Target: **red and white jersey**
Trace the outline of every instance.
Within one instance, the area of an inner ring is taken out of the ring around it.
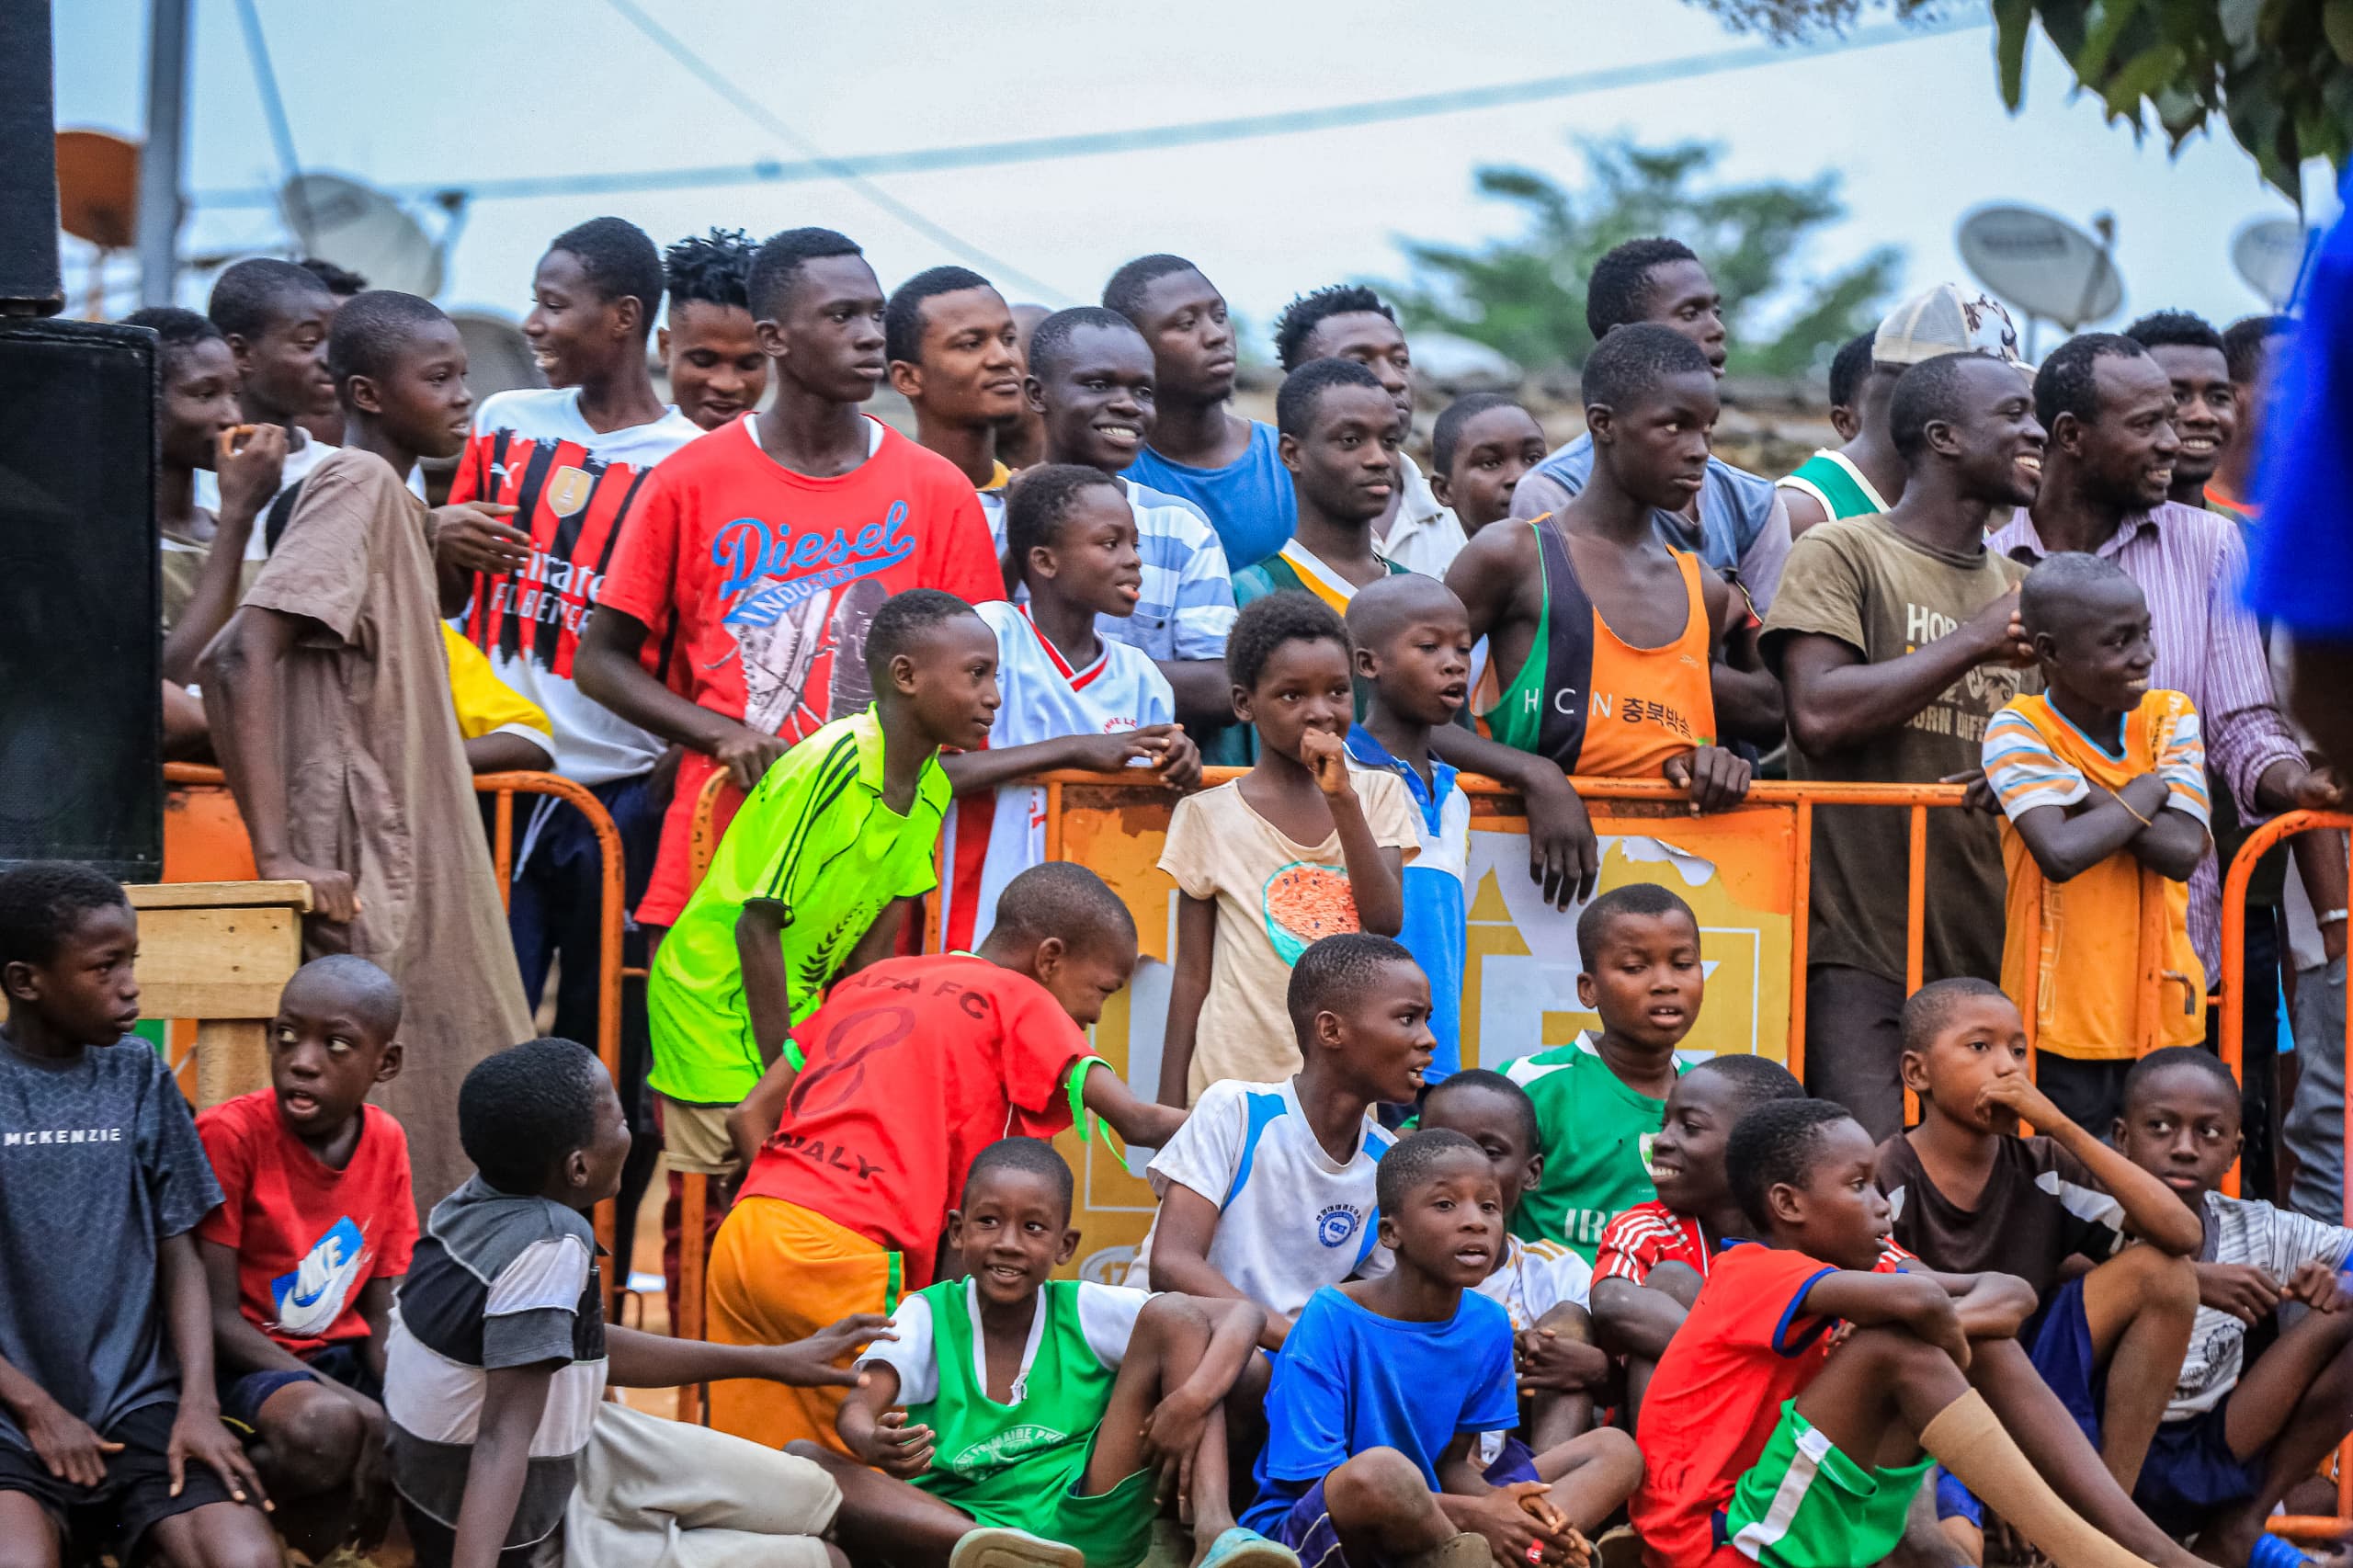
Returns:
[[[1108,733],[1174,721],[1173,691],[1152,660],[1136,648],[1104,638],[1096,662],[1074,670],[1034,627],[1025,608],[1000,601],[973,607],[998,638],[1001,703],[987,744],[994,749],[1029,744],[1075,734]],[[1042,785],[1015,784],[995,790],[994,802],[980,795],[960,796],[947,815],[943,831],[941,932],[947,951],[972,951],[993,926],[996,901],[1009,880],[1045,860],[1046,790]]]
[[[509,391],[483,400],[452,486],[451,502],[475,499],[517,506],[511,522],[532,536],[532,559],[520,572],[474,574],[472,600],[459,623],[461,632],[485,653],[499,678],[546,713],[552,728],[556,772],[590,786],[645,773],[661,755],[663,743],[579,692],[574,681],[574,654],[611,557],[653,467],[703,432],[673,406],[655,421],[599,434],[580,415],[577,388]],[[649,668],[661,652],[648,640]]]

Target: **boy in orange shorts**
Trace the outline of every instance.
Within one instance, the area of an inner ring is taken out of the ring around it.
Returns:
[[[710,1258],[709,1335],[722,1344],[787,1344],[849,1312],[894,1312],[902,1297],[934,1281],[948,1221],[974,1155],[1004,1136],[1054,1137],[1083,1108],[1101,1115],[1125,1141],[1158,1147],[1182,1124],[1183,1112],[1138,1100],[1110,1066],[1091,1053],[1084,1031],[1129,980],[1137,954],[1133,917],[1102,880],[1085,867],[1057,861],[1031,869],[1008,882],[980,952],[884,960],[839,983],[730,1119],[730,1131],[750,1166]],[[844,1391],[739,1380],[712,1385],[712,1426],[774,1448],[801,1438],[845,1451],[835,1427]]]

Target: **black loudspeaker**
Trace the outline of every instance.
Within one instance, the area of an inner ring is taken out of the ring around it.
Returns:
[[[154,494],[159,390],[155,335],[147,330],[60,320],[0,322],[0,864],[56,858],[88,863],[124,881],[156,881],[162,864],[160,582]]]
[[[50,0],[0,0],[0,315],[50,314],[62,308],[63,295],[57,233],[59,207],[54,146]]]

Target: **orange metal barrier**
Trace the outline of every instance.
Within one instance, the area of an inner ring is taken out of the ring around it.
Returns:
[[[617,1084],[620,1080],[620,1009],[622,979],[623,874],[622,849],[618,831],[600,801],[585,787],[553,774],[518,771],[478,776],[473,780],[476,792],[494,796],[493,856],[503,908],[510,898],[514,846],[514,797],[521,792],[564,800],[586,817],[598,842],[601,873],[597,1053]],[[225,777],[218,767],[167,762],[163,772],[166,785],[226,788]],[[616,1238],[616,1206],[609,1200],[598,1206],[594,1219],[597,1240],[609,1255]],[[609,1316],[624,1282],[608,1278],[605,1282]]]

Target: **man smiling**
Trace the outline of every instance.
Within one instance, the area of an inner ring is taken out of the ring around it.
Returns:
[[[2124,335],[2143,347],[2171,381],[2175,404],[2174,426],[2179,443],[2167,498],[2186,506],[2214,511],[2206,492],[2235,435],[2239,415],[2237,393],[2222,335],[2205,320],[2188,311],[2165,310],[2145,315],[2126,327]]]
[[[963,472],[976,491],[999,550],[1004,543],[1003,491],[1011,475],[997,455],[998,432],[1023,411],[1023,357],[1014,314],[1001,295],[983,277],[962,267],[942,266],[916,274],[891,295],[885,313],[886,353],[892,387],[907,399],[915,415],[917,444],[943,456]]]

